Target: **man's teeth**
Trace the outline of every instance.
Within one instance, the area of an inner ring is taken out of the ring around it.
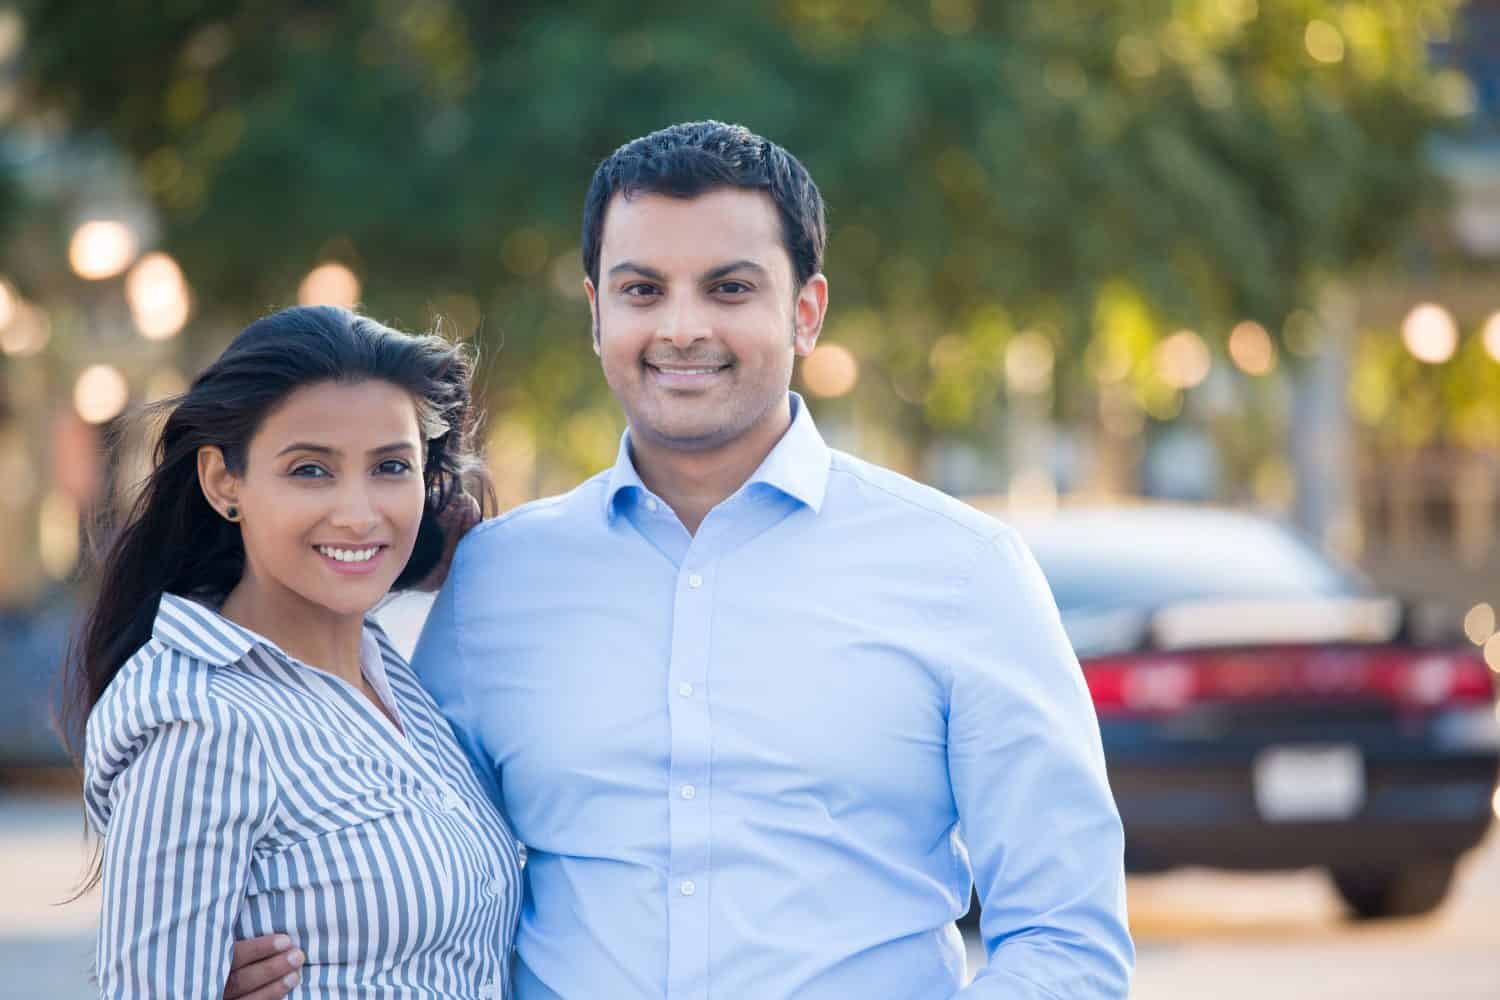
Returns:
[[[343,549],[324,546],[316,547],[320,553],[335,560],[345,562],[361,562],[369,560],[379,551],[379,546],[363,549]]]
[[[658,370],[671,374],[688,375],[713,374],[721,369],[717,367],[697,368],[678,368],[662,367]]]

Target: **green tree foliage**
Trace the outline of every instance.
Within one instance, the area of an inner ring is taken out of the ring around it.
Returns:
[[[301,275],[323,258],[345,259],[361,274],[367,308],[384,318],[420,327],[436,309],[480,330],[495,408],[522,415],[582,465],[597,462],[613,427],[603,385],[589,362],[576,252],[581,198],[595,163],[623,141],[673,121],[710,117],[743,122],[788,146],[811,168],[831,207],[832,336],[852,345],[865,365],[860,394],[908,425],[933,430],[982,423],[1002,391],[1004,346],[1017,330],[1038,329],[1058,343],[1060,386],[1085,385],[1089,352],[1123,350],[1136,374],[1160,333],[1188,324],[1215,341],[1237,320],[1254,317],[1275,333],[1326,277],[1366,265],[1398,241],[1429,189],[1419,147],[1439,115],[1443,89],[1426,66],[1425,40],[1444,33],[1455,0],[1005,0],[802,0],[684,9],[665,3],[495,4],[470,0],[53,2],[28,11],[27,71],[34,101],[63,110],[74,128],[103,130],[134,158],[206,315],[238,319],[289,301]]]

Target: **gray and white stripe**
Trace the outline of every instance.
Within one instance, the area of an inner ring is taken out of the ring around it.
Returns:
[[[85,765],[85,808],[105,844],[98,969],[102,995],[109,997],[219,997],[235,940],[275,932],[289,933],[308,956],[295,997],[499,997],[509,994],[511,948],[521,896],[519,847],[446,722],[377,624],[371,622],[404,736],[360,692],[340,679],[297,662],[270,642],[195,602],[171,594],[163,596],[151,640],[120,670],[89,719]]]

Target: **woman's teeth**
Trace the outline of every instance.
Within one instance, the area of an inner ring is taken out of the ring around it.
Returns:
[[[369,560],[379,551],[379,546],[363,549],[343,549],[324,546],[317,546],[317,550],[322,554],[337,561],[348,562],[361,562]]]

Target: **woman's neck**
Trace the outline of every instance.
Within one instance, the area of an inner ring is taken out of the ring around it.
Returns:
[[[363,614],[341,614],[315,604],[279,585],[265,585],[248,572],[223,601],[220,611],[226,618],[271,640],[284,651],[302,662],[339,677],[358,688],[362,685],[361,654]]]

